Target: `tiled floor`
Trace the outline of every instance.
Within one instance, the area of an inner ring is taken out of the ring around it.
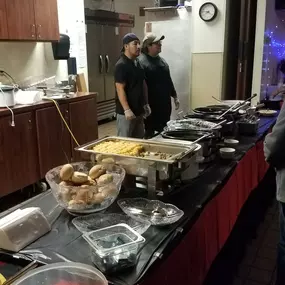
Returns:
[[[112,121],[104,122],[99,124],[98,128],[98,132],[99,138],[101,138],[107,136],[112,136],[116,135],[117,131],[116,130],[116,121],[114,120]]]
[[[242,261],[239,265],[234,278],[232,285],[274,285],[276,276],[276,263],[277,245],[279,238],[279,221],[278,204],[274,201],[273,205],[269,208],[266,214],[264,222],[260,225],[257,231],[257,237],[250,242],[247,247],[246,253]]]

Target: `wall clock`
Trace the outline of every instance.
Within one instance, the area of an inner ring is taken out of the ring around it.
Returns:
[[[203,21],[208,22],[212,21],[216,18],[218,13],[218,9],[216,5],[214,3],[210,2],[206,2],[200,7],[199,14],[200,17]]]

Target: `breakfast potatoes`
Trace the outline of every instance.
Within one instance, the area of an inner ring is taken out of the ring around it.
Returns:
[[[113,183],[114,179],[113,174],[108,174],[105,165],[99,164],[92,167],[87,173],[76,171],[71,164],[65,164],[61,169],[59,175],[60,181],[59,186],[60,190],[59,193],[59,197],[66,205],[67,203],[69,209],[83,208],[89,205],[97,205],[103,203],[106,198],[114,197],[117,193],[117,188],[115,183]],[[112,163],[109,159],[108,163]]]

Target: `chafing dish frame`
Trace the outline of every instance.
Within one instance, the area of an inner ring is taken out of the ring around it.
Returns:
[[[162,180],[174,180],[180,172],[181,173],[188,168],[191,162],[190,158],[195,154],[199,146],[195,144],[189,145],[174,143],[170,143],[158,141],[110,136],[108,136],[82,145],[75,148],[75,150],[80,152],[89,153],[91,161],[96,161],[97,155],[102,155],[103,158],[113,158],[116,164],[118,164],[125,168],[127,174],[142,177],[146,177],[148,181],[148,189],[150,196],[154,196],[156,189],[156,185],[157,179]],[[144,147],[146,151],[150,151],[151,149],[173,155],[170,159],[162,159],[151,157],[137,157],[117,154],[113,154],[94,151],[93,147],[107,141],[126,141],[140,144]]]

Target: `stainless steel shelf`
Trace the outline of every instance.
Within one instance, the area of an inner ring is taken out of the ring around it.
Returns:
[[[176,11],[181,7],[181,8],[185,8],[190,11],[191,11],[192,7],[191,6],[187,7],[181,6],[180,7],[172,6],[168,6],[164,7],[147,7],[143,9],[147,12],[161,12]]]
[[[173,10],[177,10],[177,7],[175,6],[168,6],[164,7],[148,7],[144,8],[145,11],[150,12],[161,12]]]

